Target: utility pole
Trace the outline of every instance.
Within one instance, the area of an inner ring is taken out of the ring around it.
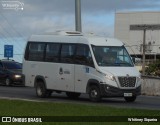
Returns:
[[[82,32],[81,19],[81,0],[75,0],[75,30],[81,32]]]
[[[151,25],[147,24],[142,24],[138,25],[130,25],[130,30],[143,30],[144,34],[143,32],[143,46],[142,44],[143,48],[143,49],[142,53],[143,51],[142,57],[143,55],[142,59],[143,63],[142,64],[142,75],[145,75],[145,59],[146,45],[146,30],[160,30],[160,24]]]
[[[143,60],[142,63],[143,61],[142,66],[142,75],[145,75],[145,59],[146,45],[146,29],[144,27],[144,29],[143,32],[144,30],[143,37]]]

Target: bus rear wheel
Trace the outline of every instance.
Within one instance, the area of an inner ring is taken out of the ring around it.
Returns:
[[[36,93],[38,97],[42,98],[46,97],[47,93],[46,87],[45,86],[43,82],[42,81],[38,81],[36,85]]]

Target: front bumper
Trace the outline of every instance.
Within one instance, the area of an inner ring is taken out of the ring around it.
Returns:
[[[19,85],[23,84],[23,80],[21,79],[12,79],[11,82],[12,80],[12,84],[16,84]]]
[[[108,84],[101,84],[100,86],[101,96],[104,97],[124,97],[124,93],[132,93],[133,96],[136,96],[141,95],[141,86],[138,87],[134,89],[122,89],[107,85]]]
[[[24,80],[24,78],[23,74],[20,78],[16,78],[12,77],[10,78],[11,80],[11,84],[20,85],[24,85],[23,78]]]

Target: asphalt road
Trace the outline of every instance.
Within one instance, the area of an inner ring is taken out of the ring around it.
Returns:
[[[53,93],[51,97],[47,98],[38,98],[35,93],[35,89],[33,88],[27,87],[13,86],[15,87],[0,86],[0,98],[15,99],[37,101],[42,101],[59,102],[76,103],[86,104],[93,105],[105,105],[118,107],[127,108],[134,108],[149,109],[160,110],[160,96],[146,96],[142,95],[138,97],[136,101],[132,103],[128,103],[122,98],[103,98],[101,102],[97,103],[90,102],[87,94],[82,94],[79,99],[75,100],[70,99],[64,94],[66,93],[56,94],[58,93]]]

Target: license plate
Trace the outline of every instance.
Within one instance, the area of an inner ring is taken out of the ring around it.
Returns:
[[[124,93],[124,97],[132,97],[133,94],[131,93]]]

